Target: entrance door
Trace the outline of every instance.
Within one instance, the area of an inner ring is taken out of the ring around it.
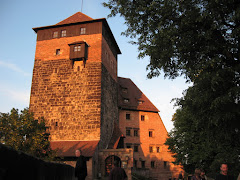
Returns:
[[[119,157],[112,155],[113,156],[108,156],[105,160],[105,175],[108,176],[109,176],[111,170],[113,169],[114,165],[114,161],[118,161],[119,163],[119,167],[121,167],[121,159]]]

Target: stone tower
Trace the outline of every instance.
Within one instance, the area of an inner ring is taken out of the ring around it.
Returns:
[[[30,106],[30,111],[33,112],[36,118],[44,117],[50,133],[50,141],[99,141],[99,149],[106,148],[109,142],[113,132],[114,122],[118,123],[117,80],[117,55],[121,53],[119,48],[109,27],[106,19],[93,19],[78,11],[77,13],[62,21],[54,25],[34,28],[33,29],[37,34],[37,39],[31,91]]]

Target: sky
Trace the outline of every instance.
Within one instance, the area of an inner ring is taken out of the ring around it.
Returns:
[[[52,25],[53,25],[80,11],[94,19],[103,18],[107,18],[108,23],[117,42],[122,54],[118,56],[118,77],[130,78],[160,111],[159,113],[168,132],[173,128],[172,117],[176,110],[171,102],[172,99],[181,97],[184,90],[191,85],[184,82],[187,81],[182,77],[173,80],[165,79],[163,73],[158,77],[151,79],[147,79],[147,74],[146,67],[149,62],[149,56],[142,59],[138,59],[138,51],[137,46],[130,44],[130,39],[120,34],[127,29],[124,23],[124,18],[119,16],[111,18],[106,17],[111,11],[101,5],[104,0],[83,0],[83,7],[82,0],[43,0],[39,1],[35,0],[0,0],[0,22],[1,26],[0,31],[0,113],[8,113],[13,107],[22,110],[29,106],[33,66],[35,53],[37,35],[31,28]]]

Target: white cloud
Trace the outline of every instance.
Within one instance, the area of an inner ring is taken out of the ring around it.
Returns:
[[[20,68],[15,64],[9,63],[3,62],[5,61],[0,61],[0,66],[10,69],[15,72],[21,73],[22,75],[27,76],[31,76],[31,74],[27,72],[26,72]]]

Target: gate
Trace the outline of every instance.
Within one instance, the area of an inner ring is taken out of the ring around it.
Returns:
[[[112,155],[110,156],[108,156],[105,160],[105,175],[108,176],[109,176],[111,170],[113,169],[114,165],[114,161],[118,161],[119,163],[119,167],[121,167],[121,160],[118,156]]]

